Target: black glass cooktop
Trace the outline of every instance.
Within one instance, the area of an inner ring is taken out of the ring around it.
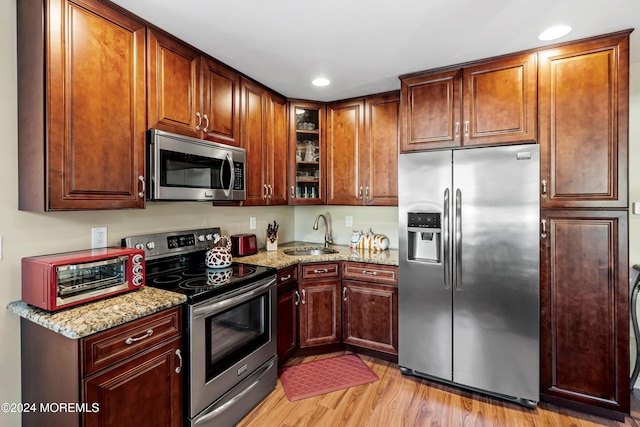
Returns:
[[[230,266],[221,268],[209,268],[204,265],[204,253],[195,253],[188,256],[176,257],[169,259],[146,262],[146,286],[158,288],[186,295],[190,304],[238,290],[275,274],[277,269],[257,265],[234,262]]]

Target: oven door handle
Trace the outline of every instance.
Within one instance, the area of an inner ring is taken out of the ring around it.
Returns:
[[[226,155],[226,160],[229,164],[230,168],[230,180],[228,188],[223,188],[223,191],[226,197],[229,197],[234,188],[235,182],[235,166],[231,154],[227,152]],[[224,167],[221,167],[220,172],[220,182],[223,183],[223,173]]]
[[[247,301],[251,299],[256,295],[262,293],[267,289],[276,283],[276,279],[274,278],[255,288],[241,294],[240,295],[195,308],[193,312],[194,318],[211,315]]]
[[[207,422],[219,415],[222,412],[232,406],[238,401],[244,397],[248,392],[260,383],[264,377],[273,367],[276,361],[272,359],[268,365],[262,368],[264,370],[257,379],[252,384],[248,386],[241,392],[230,400],[219,407],[204,415],[200,418],[195,421],[194,426],[196,426]]]

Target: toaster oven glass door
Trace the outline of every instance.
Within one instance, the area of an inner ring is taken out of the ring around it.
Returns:
[[[128,288],[126,269],[128,258],[127,256],[120,256],[115,258],[79,264],[66,265],[57,267],[57,304],[61,305],[70,303],[87,298],[87,295],[104,293],[108,290],[110,292],[116,290]]]

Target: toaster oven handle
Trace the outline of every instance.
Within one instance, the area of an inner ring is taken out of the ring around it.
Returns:
[[[226,152],[226,160],[229,164],[230,168],[230,176],[231,174],[229,186],[228,188],[223,190],[226,197],[229,197],[234,187],[235,181],[235,168],[234,164],[233,159],[230,153]],[[223,179],[223,172],[224,168],[221,168],[220,173],[220,182],[224,182]]]

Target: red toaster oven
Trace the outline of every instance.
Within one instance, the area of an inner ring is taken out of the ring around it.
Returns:
[[[22,301],[49,311],[54,311],[137,289],[145,284],[145,267],[144,250],[129,248],[108,247],[102,248],[22,258]]]

